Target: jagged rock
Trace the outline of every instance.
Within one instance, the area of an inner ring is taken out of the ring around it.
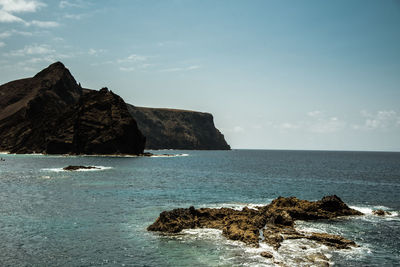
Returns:
[[[99,168],[92,166],[76,166],[70,165],[68,166],[63,168],[63,170],[72,171],[83,169],[99,169]]]
[[[249,245],[258,247],[260,240],[260,230],[262,232],[265,242],[277,249],[285,239],[297,239],[304,238],[316,241],[326,245],[340,249],[356,246],[354,242],[346,239],[340,236],[327,234],[315,233],[302,233],[297,231],[294,227],[294,221],[299,219],[304,220],[329,219],[341,216],[358,215],[363,215],[359,211],[349,208],[338,196],[328,196],[321,200],[312,202],[305,200],[300,200],[294,197],[285,198],[281,197],[277,198],[268,205],[255,209],[244,208],[240,211],[227,208],[213,209],[207,208],[195,209],[193,206],[188,209],[181,208],[162,212],[155,222],[147,228],[150,231],[157,231],[175,233],[179,232],[184,229],[201,228],[212,228],[221,229],[224,236],[232,240],[239,240]]]
[[[229,150],[230,148],[223,136],[214,124],[212,114],[185,110],[154,108],[147,108],[128,105],[128,109],[137,122],[140,129],[146,137],[146,149],[185,149],[208,150]]]
[[[390,212],[387,212],[381,209],[377,209],[379,210],[374,210],[371,212],[375,215],[382,216],[388,215],[392,215],[391,214]]]
[[[309,236],[306,236],[307,239],[313,240],[331,247],[334,247],[338,249],[347,249],[356,246],[355,242],[344,238],[340,236],[323,233],[313,233]]]
[[[14,81],[0,86],[0,150],[15,153],[81,154],[143,154],[145,139],[139,130],[135,121],[129,113],[125,102],[118,96],[104,87],[101,91],[85,90],[78,85],[68,69],[61,62],[57,62],[30,78]]]

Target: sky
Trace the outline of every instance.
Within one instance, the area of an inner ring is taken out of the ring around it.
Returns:
[[[340,0],[334,1],[292,0],[278,1],[260,0],[115,0],[111,1],[101,0],[0,0],[0,84],[17,79],[32,76],[55,61],[62,61],[84,88],[99,89],[106,86],[129,103],[140,106],[186,109],[212,113],[216,125],[233,149],[290,149],[323,150],[400,151],[400,1]]]

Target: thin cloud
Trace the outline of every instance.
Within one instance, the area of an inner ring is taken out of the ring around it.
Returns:
[[[30,55],[43,55],[56,53],[54,52],[56,51],[49,46],[47,45],[28,45],[23,48],[24,49],[14,50],[5,55],[10,56],[15,56],[20,57]]]
[[[162,42],[158,42],[157,45],[159,47],[163,47],[180,46],[184,44],[185,43],[178,41],[164,41]]]
[[[280,129],[285,130],[291,130],[300,128],[300,125],[295,123],[290,123],[286,122],[281,124],[277,127]]]
[[[12,30],[11,30],[0,33],[0,39],[3,39],[8,38],[14,35],[28,36],[32,36],[33,34],[32,32],[20,31],[14,29]]]
[[[324,115],[324,112],[320,111],[312,111],[307,113],[307,117],[302,120],[294,122],[287,122],[275,124],[272,124],[273,127],[284,132],[293,131],[299,131],[312,133],[317,134],[326,134],[338,132],[346,128],[347,123],[345,121],[341,120],[337,117],[328,117]]]
[[[27,24],[37,26],[39,27],[44,28],[52,28],[60,26],[61,25],[57,22],[53,21],[42,21],[34,20],[31,22]]]
[[[6,44],[4,42],[0,42],[0,48],[5,46]]]
[[[122,71],[127,72],[131,72],[137,70],[133,67],[120,67],[119,69]]]
[[[361,124],[356,124],[351,127],[355,130],[372,130],[383,129],[383,130],[395,127],[399,127],[400,125],[400,116],[396,111],[392,110],[383,110],[381,111],[376,112],[378,113],[373,114],[366,111],[361,111],[361,114],[364,119],[364,123],[360,125]]]
[[[144,56],[135,54],[132,54],[128,56],[126,58],[120,59],[117,60],[117,63],[136,62],[146,61],[148,57]]]
[[[105,52],[107,50],[102,49],[98,49],[90,48],[88,52],[89,55],[93,55],[96,56],[100,54]]]
[[[7,31],[5,32],[0,33],[0,39],[4,39],[10,37],[12,35],[11,32]]]
[[[46,4],[40,1],[34,0],[0,0],[0,6],[3,11],[11,13],[12,13],[35,12],[41,8],[47,6]]]
[[[85,3],[82,1],[72,1],[62,0],[64,1],[60,1],[59,6],[61,9],[68,8],[81,8],[85,7]]]
[[[316,110],[315,111],[311,111],[306,114],[310,117],[317,117],[322,115],[323,113],[322,111]]]
[[[69,19],[76,20],[80,20],[84,18],[89,16],[89,14],[85,14],[83,13],[81,14],[66,14],[65,13],[64,18]]]
[[[179,67],[163,69],[159,72],[182,72],[194,70],[201,68],[201,66],[195,65],[191,66],[185,67]]]
[[[5,23],[15,23],[13,22],[22,23],[27,23],[24,20],[19,17],[16,16],[10,13],[0,9],[0,22]]]
[[[332,133],[337,132],[345,128],[346,124],[345,122],[340,120],[336,117],[332,117],[327,119],[324,118],[310,124],[308,128],[310,132],[323,134],[328,133]]]

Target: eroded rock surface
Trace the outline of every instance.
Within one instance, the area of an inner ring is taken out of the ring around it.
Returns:
[[[297,231],[294,227],[295,220],[307,220],[330,219],[341,216],[364,215],[360,212],[350,208],[337,196],[332,196],[327,196],[318,201],[313,201],[301,200],[294,197],[290,197],[286,198],[282,197],[277,198],[268,205],[260,207],[256,209],[243,208],[242,210],[235,210],[227,208],[214,209],[210,208],[205,208],[195,209],[194,207],[186,208],[181,208],[162,212],[155,222],[147,228],[150,231],[158,231],[170,233],[177,233],[184,229],[201,228],[213,228],[222,230],[223,235],[232,240],[239,240],[249,245],[258,247],[260,242],[266,242],[277,250],[285,239],[298,239],[303,238],[315,241],[335,248],[342,249],[349,248],[357,244],[340,236],[323,233],[306,233]]]

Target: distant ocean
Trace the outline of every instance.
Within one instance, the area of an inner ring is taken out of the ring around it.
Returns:
[[[348,250],[335,250],[304,240],[284,241],[281,248],[273,256],[285,266],[310,266],[315,255],[322,255],[332,264],[339,266],[400,266],[400,153],[368,152],[289,151],[251,150],[234,150],[229,151],[151,151],[158,154],[167,153],[177,155],[173,157],[118,157],[84,156],[0,155],[6,161],[0,161],[0,266],[274,266],[274,262],[260,256],[261,251],[274,251],[264,243],[260,248],[248,247],[242,243],[225,239],[218,230],[207,229],[187,230],[177,235],[165,235],[146,231],[146,227],[152,223],[162,211],[180,207],[224,207],[241,208],[245,206],[264,205],[279,196],[295,196],[302,199],[317,200],[326,195],[336,194],[352,207],[364,212],[366,216],[341,218],[330,221],[310,222],[297,222],[298,229],[339,234],[356,242],[360,247]],[[67,165],[88,165],[101,167],[100,169],[74,172],[61,171]],[[392,215],[385,217],[372,216],[373,209],[389,210]],[[308,249],[302,249],[305,244]]]

